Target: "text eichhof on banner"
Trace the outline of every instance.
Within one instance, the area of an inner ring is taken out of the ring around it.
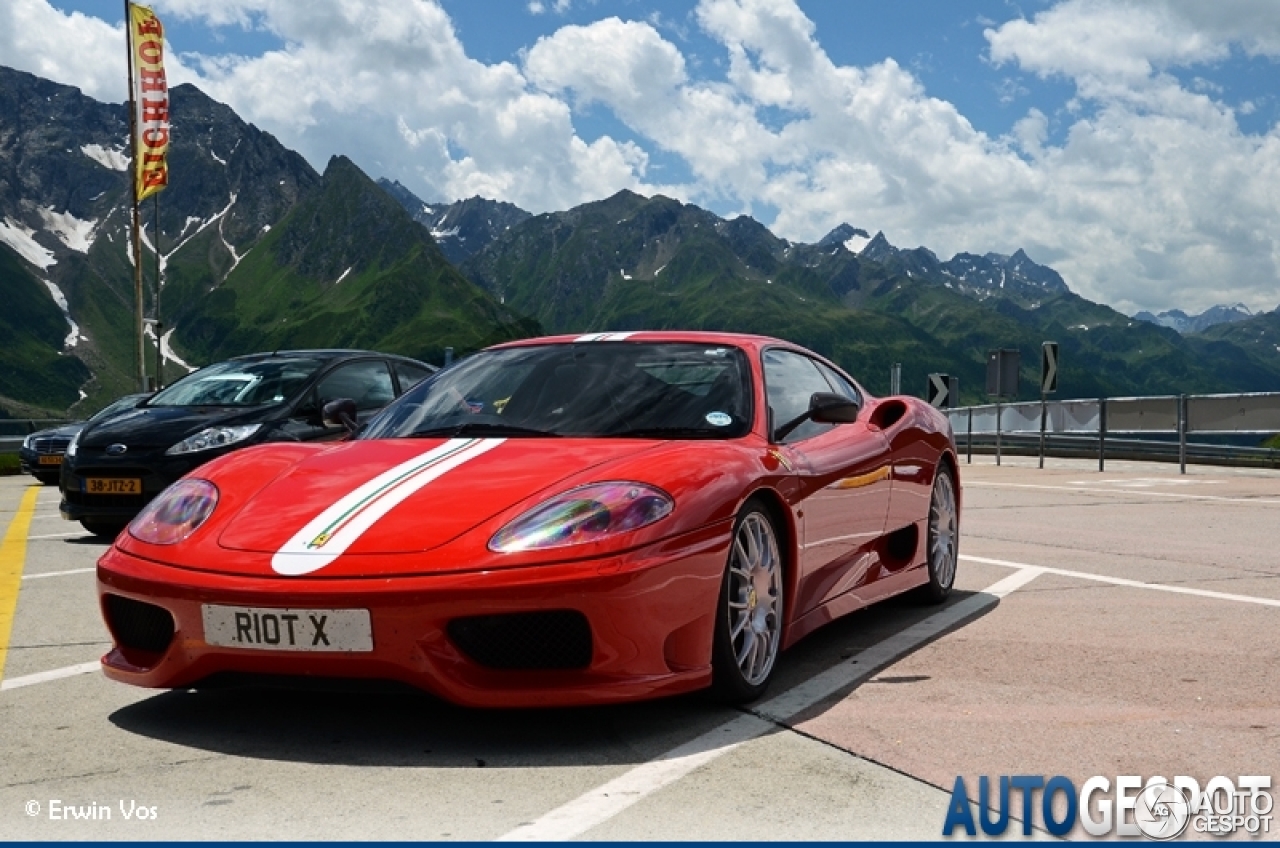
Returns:
[[[163,26],[153,11],[147,7],[129,4],[129,48],[132,59],[133,77],[131,81],[135,113],[134,165],[137,198],[139,202],[166,187],[168,183],[167,154],[170,140],[169,99],[163,60]]]

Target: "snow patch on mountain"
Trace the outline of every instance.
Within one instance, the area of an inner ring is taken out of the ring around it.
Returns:
[[[46,229],[56,235],[69,249],[82,253],[87,253],[93,242],[93,235],[98,222],[94,220],[80,220],[69,212],[55,213],[53,206],[39,208],[38,212]]]
[[[128,171],[129,161],[122,148],[115,148],[107,149],[98,144],[85,144],[79,150],[86,156],[106,168],[116,171]]]
[[[43,270],[57,263],[52,252],[34,240],[34,231],[19,222],[7,218],[0,221],[0,240],[12,248],[29,263]]]
[[[42,280],[56,303],[63,313],[70,327],[69,333],[64,340],[64,349],[75,347],[80,340],[85,339],[80,333],[78,325],[71,317],[68,302],[64,294],[58,286],[49,280]]]

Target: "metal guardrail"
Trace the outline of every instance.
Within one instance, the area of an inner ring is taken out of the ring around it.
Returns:
[[[1037,440],[1041,468],[1047,451],[1079,457],[1087,444],[1098,458],[1100,471],[1105,469],[1105,458],[1169,459],[1174,450],[1183,474],[1188,461],[1212,464],[1241,464],[1280,467],[1280,451],[1268,448],[1189,443],[1188,435],[1263,435],[1280,432],[1280,393],[1233,394],[1103,398],[1092,400],[1042,401],[945,409],[962,450],[984,450],[993,442],[998,465],[1007,440],[1017,453],[1025,451],[1028,440]],[[1177,441],[1136,438],[1132,436],[1173,436]]]

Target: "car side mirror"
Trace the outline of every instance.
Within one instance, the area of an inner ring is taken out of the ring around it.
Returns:
[[[838,394],[818,392],[812,395],[810,401],[810,416],[814,421],[824,423],[850,423],[855,422],[860,411],[860,404],[856,401]]]
[[[328,402],[324,405],[322,413],[322,421],[327,426],[343,426],[350,432],[354,432],[358,426],[356,419],[357,408],[354,400],[349,398],[339,398]]]
[[[774,442],[780,442],[804,422],[811,420],[821,423],[850,423],[855,421],[860,410],[860,404],[856,401],[835,393],[817,392],[811,395],[809,407],[807,411],[778,427],[773,436]]]

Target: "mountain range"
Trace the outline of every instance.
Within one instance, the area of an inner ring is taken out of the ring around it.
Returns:
[[[1154,314],[1148,311],[1141,311],[1134,314],[1134,318],[1174,329],[1181,333],[1192,333],[1201,332],[1215,325],[1243,321],[1253,317],[1253,313],[1244,305],[1239,303],[1230,306],[1218,305],[1196,315],[1189,315],[1181,310],[1175,309]]]
[[[1059,342],[1060,396],[1280,390],[1280,312],[1175,328],[1130,317],[1075,295],[1058,273],[1024,253],[960,253],[943,262],[928,248],[895,248],[884,235],[842,223],[813,245],[782,240],[749,216],[728,219],[671,198],[624,192],[567,210],[533,215],[509,204],[477,197],[449,204],[425,203],[396,180],[370,178],[345,156],[334,156],[322,172],[191,85],[172,89],[171,186],[143,207],[148,315],[158,263],[164,281],[160,297],[166,382],[196,365],[255,350],[313,346],[376,347],[439,362],[447,346],[461,353],[501,340],[537,334],[675,327],[757,332],[795,340],[835,359],[877,393],[887,392],[890,367],[902,363],[904,392],[922,393],[930,371],[959,375],[964,400],[979,402],[988,349],[1022,349],[1024,398],[1037,390],[1040,342]],[[19,71],[0,68],[0,295],[10,305],[0,315],[0,407],[18,416],[92,409],[135,386],[132,262],[128,254],[128,190],[125,108]]]

